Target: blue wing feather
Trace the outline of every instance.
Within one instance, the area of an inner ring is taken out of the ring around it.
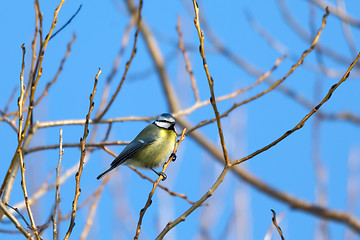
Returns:
[[[111,164],[111,168],[117,167],[119,165],[123,164],[126,160],[130,158],[135,154],[141,149],[149,145],[155,141],[154,137],[149,139],[141,140],[135,140],[128,144],[119,155],[115,158]]]

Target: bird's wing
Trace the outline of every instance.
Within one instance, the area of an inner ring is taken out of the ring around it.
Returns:
[[[140,140],[136,140],[132,142],[124,148],[124,150],[115,158],[111,164],[111,168],[112,166],[113,168],[123,163],[124,163],[124,161],[130,158],[137,152],[141,149],[147,146],[156,140],[154,139],[156,138],[149,138],[151,139]]]

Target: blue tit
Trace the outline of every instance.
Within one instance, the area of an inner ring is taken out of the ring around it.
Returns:
[[[130,142],[110,165],[110,168],[98,176],[97,179],[102,178],[106,174],[120,165],[131,165],[135,167],[151,169],[157,174],[163,176],[163,180],[166,180],[166,175],[153,169],[159,167],[170,157],[171,153],[172,154],[176,141],[177,136],[175,126],[175,118],[171,114],[163,113],[152,123],[147,126],[138,134],[134,140]]]

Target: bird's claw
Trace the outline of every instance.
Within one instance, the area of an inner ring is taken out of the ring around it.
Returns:
[[[178,156],[174,153],[171,153],[170,157],[172,157],[172,161],[175,161],[177,157]]]
[[[159,177],[162,176],[162,181],[166,180],[167,177],[165,173],[163,172],[158,172],[152,168],[151,169],[152,171],[156,173]]]
[[[162,178],[163,176],[162,181],[165,181],[167,177],[167,176],[164,172],[160,172],[159,175],[160,176],[161,174]]]

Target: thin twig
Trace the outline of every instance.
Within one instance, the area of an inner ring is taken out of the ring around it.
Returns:
[[[106,142],[108,140],[110,133],[110,132],[112,128],[112,123],[109,123],[108,126],[107,130],[103,139],[102,142]]]
[[[272,220],[273,224],[276,228],[282,240],[286,240],[285,239],[282,232],[281,228],[278,226],[276,218],[276,213],[272,208],[271,210],[273,214]]]
[[[26,218],[23,216],[19,210],[20,209],[15,208],[10,205],[6,203],[5,204],[6,206],[10,208],[19,215],[26,225],[28,229],[32,229],[31,225],[27,222]]]
[[[134,121],[146,121],[148,122],[156,118],[155,116],[153,117],[145,117],[130,116],[126,117],[123,117],[111,118],[98,121],[96,120],[89,120],[89,124],[106,123],[106,124],[111,123],[117,122]],[[70,120],[63,120],[44,122],[37,122],[36,125],[37,123],[39,129],[49,127],[59,126],[74,125],[84,125],[86,120],[84,119],[72,119],[74,120],[68,119]]]
[[[194,23],[198,33],[200,44],[199,49],[201,57],[203,61],[203,65],[209,85],[211,97],[210,98],[210,102],[213,108],[216,118],[217,125],[218,129],[218,132],[220,139],[226,166],[227,165],[230,165],[229,160],[222,129],[220,118],[220,114],[219,114],[216,102],[214,90],[214,81],[210,74],[207,63],[205,55],[205,48],[204,43],[205,37],[204,39],[204,34],[200,27],[199,14],[199,10],[197,2],[193,0],[193,4],[195,13]]]
[[[61,31],[69,24],[70,24],[74,17],[78,14],[82,7],[82,4],[81,4],[78,9],[68,21],[58,30],[50,37],[50,40],[53,38]]]
[[[61,61],[59,68],[52,80],[52,81],[46,84],[46,87],[43,92],[34,103],[35,106],[39,104],[39,103],[48,93],[49,88],[57,81],[58,77],[62,71],[63,69],[64,64],[66,61],[71,52],[71,47],[74,42],[75,42],[76,38],[76,37],[75,33],[74,33],[71,41],[68,43],[67,48],[65,55]]]
[[[64,151],[63,150],[63,140],[62,136],[63,130],[64,129],[60,128],[59,135],[59,157],[58,164],[56,170],[55,189],[55,201],[54,212],[52,217],[53,225],[53,239],[56,240],[58,237],[57,223],[58,213],[58,207],[60,203],[60,181],[61,163]]]
[[[24,45],[23,43],[21,47],[23,53],[21,69],[20,78],[20,96],[18,99],[18,119],[19,117],[18,142],[20,142],[21,141],[23,128],[23,123],[24,119],[22,111],[23,107],[23,100],[25,93],[24,76],[25,60],[25,56],[26,50]],[[20,148],[19,150],[21,150]]]
[[[0,208],[1,212],[3,212],[9,219],[19,231],[20,232],[28,239],[33,239],[32,235],[23,227],[17,219],[17,218],[12,215],[6,207],[6,206],[1,200],[0,203]]]
[[[127,141],[113,141],[111,142],[107,142],[91,143],[87,143],[86,142],[85,147],[93,147],[102,148],[103,146],[120,145],[126,145],[130,143]],[[57,149],[59,148],[59,144],[56,144],[52,145],[48,145],[35,147],[24,150],[23,149],[24,154],[28,154],[40,151],[51,149]],[[81,143],[63,143],[62,147],[65,148],[81,147]]]
[[[34,0],[35,20],[35,25],[34,38],[32,42],[32,57],[30,70],[28,82],[27,84],[25,96],[23,102],[23,106],[24,106],[26,101],[28,98],[29,91],[31,87],[31,83],[35,73],[35,69],[34,68],[37,55],[36,52],[36,45],[39,33],[40,35],[41,33],[40,38],[42,38],[42,14],[40,11],[40,5],[38,0]],[[40,39],[40,44],[42,44],[42,39]]]
[[[81,154],[80,158],[78,171],[75,175],[76,184],[75,189],[75,195],[74,200],[72,204],[72,212],[69,226],[68,230],[64,239],[67,240],[70,236],[74,226],[75,226],[75,220],[77,208],[78,200],[79,197],[81,192],[80,187],[80,180],[82,173],[84,164],[84,160],[86,153],[85,145],[86,139],[89,133],[88,124],[92,110],[94,109],[94,97],[96,92],[96,88],[98,80],[98,78],[101,73],[101,69],[99,69],[98,72],[95,77],[94,85],[92,93],[89,98],[90,102],[88,113],[86,116],[86,121],[84,127],[84,131],[83,136],[80,140],[81,146]]]
[[[24,118],[22,112],[22,106],[23,100],[25,93],[24,77],[25,59],[25,52],[26,52],[24,44],[22,44],[21,49],[22,47],[23,54],[21,71],[20,76],[20,96],[18,99],[18,110],[19,122],[18,141],[20,145],[20,147],[18,151],[18,155],[20,160],[21,178],[21,185],[23,192],[26,207],[31,224],[32,229],[35,233],[37,239],[40,239],[39,233],[37,231],[36,225],[33,216],[30,205],[28,201],[28,197],[26,184],[25,179],[25,165],[23,160],[23,156],[21,144],[20,143],[22,140],[23,133],[22,130]]]
[[[198,89],[196,85],[196,80],[193,72],[192,69],[188,54],[187,53],[185,49],[185,47],[183,43],[183,37],[180,29],[181,23],[180,18],[178,15],[177,27],[176,25],[176,30],[178,34],[179,42],[178,44],[179,48],[183,55],[186,67],[186,69],[190,77],[191,81],[191,86],[193,90],[196,103],[197,102],[199,102],[199,94]]]

